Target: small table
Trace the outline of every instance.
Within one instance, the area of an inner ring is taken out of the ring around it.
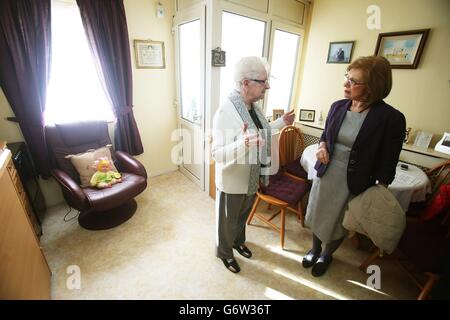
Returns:
[[[420,202],[426,200],[426,194],[431,192],[431,184],[427,176],[419,167],[407,163],[408,169],[404,170],[399,166],[405,163],[399,162],[396,168],[396,173],[394,181],[387,187],[394,195],[405,212],[407,211],[411,202]],[[308,179],[311,180],[317,178],[317,173],[314,167],[317,160],[315,155],[318,148],[318,144],[307,146],[302,155],[300,162],[302,166],[308,174]]]

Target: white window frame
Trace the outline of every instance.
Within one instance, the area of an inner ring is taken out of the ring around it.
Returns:
[[[274,43],[275,30],[278,30],[298,35],[300,39],[297,48],[297,54],[295,70],[293,76],[290,93],[289,102],[287,107],[287,111],[294,109],[296,108],[294,104],[298,98],[294,94],[295,90],[293,89],[299,87],[300,61],[302,52],[304,37],[304,29],[299,27],[294,26],[280,21],[273,21],[271,27],[270,33],[269,56],[269,60],[268,58],[269,65],[272,65],[273,52],[273,48],[272,44]],[[264,99],[264,112],[266,112],[268,99]],[[266,94],[266,95],[270,94],[270,89]]]

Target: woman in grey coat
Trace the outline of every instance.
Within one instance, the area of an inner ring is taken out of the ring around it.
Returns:
[[[348,66],[344,84],[344,95],[346,99],[340,100],[332,104],[316,155],[317,161],[315,166],[318,178],[313,181],[305,220],[306,224],[313,232],[313,243],[312,248],[303,259],[302,264],[306,269],[312,266],[312,275],[317,277],[324,274],[332,261],[332,255],[342,243],[346,232],[342,225],[344,214],[349,200],[377,183],[386,187],[392,182],[395,176],[395,171],[405,134],[406,121],[402,113],[381,100],[388,96],[392,87],[392,70],[389,62],[384,57],[370,56],[359,58]],[[322,243],[326,244],[322,252]]]

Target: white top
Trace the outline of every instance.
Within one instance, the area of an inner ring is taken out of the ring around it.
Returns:
[[[317,178],[317,173],[314,167],[317,160],[316,155],[316,153],[318,149],[318,144],[314,144],[305,148],[302,154],[300,161],[301,165],[308,174],[307,178],[310,180]]]
[[[243,127],[244,123],[231,101],[228,99],[216,112],[213,119],[213,127],[212,156],[216,163],[215,166],[216,187],[221,191],[230,194],[247,194],[251,165],[246,162],[245,157],[249,150],[244,144],[243,137]],[[284,120],[280,118],[270,124],[272,129],[280,129],[285,126]],[[272,148],[274,145],[276,139],[272,139]],[[268,173],[272,174],[273,170],[268,168]],[[272,154],[272,159],[277,159],[273,156],[278,152]]]
[[[407,211],[409,206],[410,202],[418,202],[426,200],[426,194],[431,192],[431,184],[427,176],[419,167],[407,163],[408,169],[406,170],[402,169],[400,166],[403,162],[398,162],[396,170],[396,174],[393,182],[387,188],[394,194],[404,211]],[[314,167],[317,160],[315,154],[318,149],[318,143],[305,148],[300,161],[302,166],[308,174],[308,179],[313,179],[317,178],[317,173]]]

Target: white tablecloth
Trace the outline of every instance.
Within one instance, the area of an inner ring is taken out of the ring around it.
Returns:
[[[316,158],[316,152],[318,148],[318,144],[314,144],[305,148],[302,154],[301,159],[300,161],[301,165],[308,174],[308,180],[312,180],[316,178],[316,171],[314,168],[317,159]]]
[[[400,164],[403,164],[399,162],[396,169],[396,175],[394,181],[387,188],[392,192],[399,202],[404,211],[406,212],[411,202],[419,202],[426,199],[426,194],[431,192],[431,184],[426,174],[421,169],[416,166],[408,164],[408,170],[401,169]],[[316,172],[314,166],[317,160],[315,154],[318,148],[318,143],[305,148],[300,161],[302,166],[308,174],[308,179],[312,179],[316,178]]]

